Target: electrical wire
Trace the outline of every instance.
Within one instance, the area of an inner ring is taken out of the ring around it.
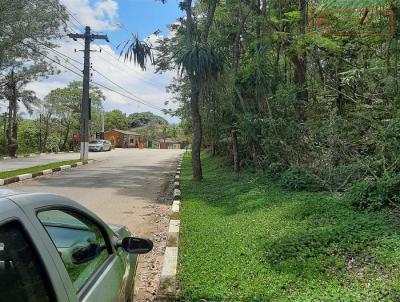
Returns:
[[[145,105],[147,105],[153,108],[161,111],[163,109],[162,108],[152,104],[138,96],[132,93],[102,73],[94,69],[91,69],[95,72],[104,78],[108,81],[124,91],[130,95],[132,99],[135,99],[135,101]],[[81,72],[80,68],[75,66],[75,65],[68,61],[68,59],[76,62],[80,64],[80,65],[84,65],[82,63],[72,58],[67,55],[49,47],[48,46],[37,41],[38,42],[49,49],[49,50],[54,52],[64,57],[64,61],[72,66]]]
[[[28,44],[24,42],[21,42],[21,43],[35,52],[39,54],[53,62],[59,65],[75,74],[79,76],[80,77],[82,77],[82,74],[79,74],[79,73],[64,65],[57,61],[52,58],[51,58],[44,53],[40,51]]]
[[[100,72],[94,69],[92,70],[97,73],[104,78],[113,84],[121,89],[135,98],[143,102],[149,102],[145,100],[129,91],[123,87],[106,76]],[[154,104],[153,106],[155,106]],[[160,110],[160,107],[159,108]]]
[[[130,100],[160,111],[163,112],[163,108],[154,105],[135,95],[100,72],[92,69],[97,73],[113,84],[130,95],[126,95],[102,84],[93,81],[93,83],[103,88],[118,94]],[[57,64],[75,74],[81,77],[82,75],[69,67],[64,65],[50,57],[45,54],[37,49],[26,43],[22,42],[22,44],[51,61]],[[49,50],[58,54],[64,57],[64,61],[69,64],[80,72],[82,72],[79,67],[76,66],[67,60],[68,59],[73,61],[81,65],[83,65],[82,63],[72,58],[67,55],[60,52],[34,39],[35,41],[49,49]],[[62,21],[65,25],[67,30],[69,30],[73,33],[75,33],[73,29],[63,20],[60,9],[51,1],[50,2],[57,11]],[[84,29],[85,27],[77,19],[67,7],[65,8],[69,16],[70,16]],[[99,45],[97,45],[98,47],[118,62],[121,63],[115,56]],[[85,45],[76,40],[81,46]],[[146,82],[143,78],[138,78],[143,81]],[[111,43],[116,49],[115,44]],[[153,83],[149,82],[149,84],[154,85]],[[128,31],[125,27],[124,30]]]
[[[106,86],[100,83],[93,81],[94,84],[108,90],[118,94],[128,99],[137,103],[140,103],[151,108],[158,110],[163,113],[163,109],[154,105],[141,101],[132,97],[133,96],[126,95],[113,89]],[[25,46],[36,52],[40,54],[51,61],[59,65],[77,75],[80,77],[83,76],[70,68],[51,58],[42,52],[41,52],[27,43],[22,42]]]
[[[146,103],[140,101],[136,99],[117,91],[102,84],[97,82],[93,81],[94,84],[99,86],[110,91],[118,94],[128,99],[137,103],[140,103],[148,107],[152,108],[161,112],[163,112],[163,109],[159,107]]]
[[[72,18],[80,25],[76,27],[82,27],[83,31],[86,27],[80,22],[79,21],[68,8],[64,5],[68,15],[72,17]],[[157,88],[159,88],[160,87],[156,85],[152,82],[146,80],[136,75],[133,74],[129,74],[132,76],[147,84]],[[104,48],[99,45],[97,45],[100,49],[110,56],[116,61],[119,63],[123,63],[118,59],[111,53]],[[60,9],[51,1],[50,2],[56,9],[60,17],[62,17]],[[77,33],[72,29],[71,29],[69,25],[64,21],[63,21],[68,29],[73,33]],[[124,66],[125,68],[129,68],[129,72],[136,72],[135,70],[130,68],[126,65],[121,65],[119,66]],[[127,32],[130,33],[128,29],[126,28],[124,24],[121,24],[121,28]],[[118,50],[118,48],[114,43],[110,42],[111,45],[117,50]],[[77,40],[78,44],[79,44],[84,47],[83,43]]]

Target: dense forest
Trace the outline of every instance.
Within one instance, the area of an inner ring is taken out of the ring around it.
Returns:
[[[202,180],[200,147],[208,148],[212,154],[226,157],[236,172],[244,168],[262,170],[290,190],[309,190],[348,191],[354,205],[375,209],[388,205],[399,205],[400,175],[400,154],[399,33],[400,2],[393,0],[370,1],[244,0],[184,0],[180,6],[186,16],[170,26],[174,35],[159,40],[157,63],[159,72],[179,68],[179,75],[169,87],[180,107],[175,113],[182,118],[182,123],[193,131],[192,157],[193,179]]]

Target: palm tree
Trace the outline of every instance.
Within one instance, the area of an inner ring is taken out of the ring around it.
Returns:
[[[17,139],[18,125],[18,114],[20,103],[25,107],[30,115],[33,111],[33,107],[38,104],[38,99],[33,91],[27,90],[24,88],[28,83],[40,76],[44,73],[48,71],[48,67],[40,63],[26,67],[21,62],[14,62],[10,65],[8,74],[5,76],[1,86],[1,94],[8,102],[8,123],[6,132],[6,136],[9,156],[15,157],[18,147]]]
[[[201,31],[198,30],[199,26],[195,22],[193,12],[193,0],[184,0],[181,5],[181,9],[186,12],[186,20],[183,21],[185,29],[186,35],[185,39],[181,40],[181,45],[178,46],[179,50],[170,57],[178,67],[181,74],[185,72],[190,84],[190,103],[193,133],[192,146],[192,171],[194,180],[199,180],[203,179],[200,155],[202,140],[202,134],[201,117],[199,108],[201,91],[205,83],[209,78],[218,76],[222,69],[222,61],[215,50],[208,43],[209,32],[214,19],[214,16],[218,0],[210,0],[208,3],[208,9],[206,17]],[[123,44],[120,56],[124,55],[125,60],[133,61],[145,71],[147,60],[153,61],[151,46],[148,42],[139,40],[138,36],[133,34],[131,39]],[[171,65],[171,62],[166,63]],[[160,1],[165,2],[165,0]]]
[[[190,103],[192,122],[193,133],[192,146],[192,172],[194,181],[203,179],[200,155],[202,140],[202,132],[201,119],[199,107],[201,90],[204,83],[211,77],[217,77],[222,70],[222,66],[221,59],[208,42],[209,31],[214,19],[215,10],[217,4],[217,0],[210,0],[204,26],[200,35],[196,31],[196,25],[193,16],[192,0],[185,0],[182,7],[186,12],[185,29],[186,27],[186,44],[178,54],[177,59],[177,63],[181,72],[185,72],[189,79],[191,92],[190,95]]]

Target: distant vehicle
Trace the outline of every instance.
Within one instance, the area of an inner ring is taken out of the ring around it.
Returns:
[[[132,301],[134,278],[136,269],[137,255],[149,252],[154,245],[150,240],[133,237],[126,227],[119,225],[107,224],[87,209],[72,200],[52,194],[41,194],[23,193],[10,190],[0,190],[0,301],[48,302],[46,301],[75,302],[82,301],[89,302]]]
[[[108,151],[112,150],[112,145],[110,141],[106,140],[94,140],[89,142],[89,151],[98,151],[96,152]]]

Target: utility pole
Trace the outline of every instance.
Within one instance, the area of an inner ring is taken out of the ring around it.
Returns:
[[[88,151],[89,129],[90,104],[89,95],[90,69],[90,43],[97,39],[101,39],[105,40],[109,42],[107,35],[103,35],[91,34],[91,30],[89,26],[85,26],[85,34],[68,34],[68,36],[76,41],[78,39],[84,39],[85,43],[84,56],[83,85],[83,91],[81,107],[80,133],[81,147],[80,154],[80,158],[83,162],[88,160]]]
[[[103,109],[101,112],[102,127],[102,132],[104,136],[105,128],[105,114]]]

